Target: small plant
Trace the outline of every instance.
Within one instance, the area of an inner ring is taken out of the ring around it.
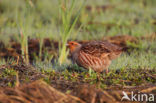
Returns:
[[[2,74],[4,76],[16,76],[16,71],[14,69],[10,68],[6,68]]]
[[[28,47],[28,37],[31,25],[32,25],[33,21],[32,17],[30,15],[31,10],[33,6],[30,4],[33,3],[29,0],[25,0],[26,8],[25,8],[23,13],[22,14],[19,10],[19,7],[17,7],[16,14],[17,12],[16,16],[17,15],[16,19],[16,23],[18,27],[19,35],[20,33],[19,37],[21,45],[21,49],[23,58],[25,62],[25,63],[29,64],[29,60]]]
[[[83,4],[81,4],[79,9],[77,10],[79,11],[74,11],[77,9],[74,9],[75,5],[77,2],[76,0],[70,0],[71,2],[70,4],[69,0],[59,0],[60,15],[61,17],[62,23],[60,32],[61,36],[61,41],[59,45],[59,63],[60,65],[66,61],[67,56],[68,52],[66,50],[66,45],[67,41],[71,35],[72,32],[77,22],[80,15],[81,10],[83,6]],[[76,14],[76,16],[73,15]],[[75,18],[72,18],[73,17]]]

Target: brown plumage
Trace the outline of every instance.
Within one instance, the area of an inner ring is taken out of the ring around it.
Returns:
[[[121,54],[122,50],[122,48],[117,46],[118,45],[115,45],[111,43],[104,41],[94,41],[82,44],[76,43],[78,42],[71,41],[69,42],[67,43],[69,44],[67,44],[70,50],[71,56],[73,61],[77,63],[78,65],[87,69],[91,68],[92,69],[97,72],[101,72],[105,70],[106,70],[106,74],[108,72],[108,68],[112,60],[116,58]]]

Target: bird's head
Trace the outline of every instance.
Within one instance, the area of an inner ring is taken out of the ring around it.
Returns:
[[[76,50],[81,47],[81,44],[78,43],[74,41],[69,41],[67,44],[67,46],[70,50],[71,53],[75,51]]]

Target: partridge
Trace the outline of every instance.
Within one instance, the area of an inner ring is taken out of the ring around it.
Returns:
[[[105,70],[107,74],[108,72],[108,68],[111,63],[112,60],[116,58],[121,54],[122,50],[122,48],[114,44],[110,43],[106,41],[93,41],[82,44],[79,43],[74,41],[71,41],[67,43],[67,47],[71,50],[70,51],[72,61],[76,63],[80,66],[87,69],[91,69],[90,68],[95,71],[99,73],[104,71]]]

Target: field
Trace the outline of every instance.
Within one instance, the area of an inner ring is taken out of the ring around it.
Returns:
[[[77,103],[119,103],[124,95],[123,90],[130,98],[132,91],[137,95],[135,100],[123,100],[124,102],[131,103],[132,101],[139,102],[152,102],[156,101],[156,0],[78,0],[12,0],[0,0],[0,103]],[[120,57],[112,61],[111,65],[109,67],[109,74],[101,73],[98,80],[98,74],[91,70],[87,70],[71,62],[69,50],[66,47],[66,43],[71,40],[76,41],[82,44],[89,41],[98,40],[107,41],[124,48]],[[141,94],[147,94],[149,98],[152,93],[155,97],[150,99],[148,98],[141,98]]]

